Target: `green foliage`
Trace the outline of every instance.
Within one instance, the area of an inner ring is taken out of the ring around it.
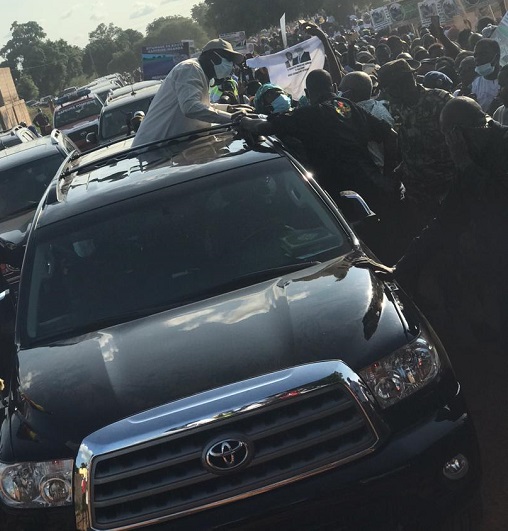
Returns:
[[[115,52],[112,59],[108,65],[108,71],[112,73],[117,72],[131,72],[140,66],[140,55],[132,50],[130,49],[126,49],[128,50]]]
[[[143,42],[143,46],[152,46],[175,43],[187,39],[194,40],[197,48],[202,47],[210,38],[202,27],[195,21],[190,18],[181,16],[170,16],[166,17],[161,17],[155,20],[147,26],[147,34]]]
[[[30,76],[24,73],[16,84],[17,91],[20,98],[26,101],[39,98],[39,90]]]
[[[143,36],[140,32],[130,29],[124,30],[112,24],[106,25],[102,23],[93,31],[89,34],[90,40],[89,44],[84,48],[83,65],[83,69],[86,74],[90,75],[103,76],[118,71],[115,64],[124,64],[132,66],[132,69],[136,68],[140,63],[139,54],[140,46]],[[133,53],[137,53],[138,57],[137,61],[132,61]]]
[[[315,13],[316,6],[322,5],[322,1],[304,0],[257,0],[253,2],[239,2],[235,0],[204,0],[209,9],[207,17],[210,23],[221,33],[244,30],[249,34],[253,34],[264,28],[278,26],[281,16],[285,13],[288,21],[297,19],[303,13]]]
[[[111,23],[108,25],[102,23],[97,26],[97,28],[89,33],[89,39],[91,43],[98,41],[115,40],[118,35],[122,30],[118,27]]]
[[[205,1],[200,2],[202,3],[196,4],[192,7],[191,12],[192,19],[198,23],[205,31],[211,38],[216,37],[218,34],[217,30],[214,25],[212,18],[210,16],[210,11],[208,6]]]
[[[194,40],[197,49],[201,48],[207,41],[221,33],[243,30],[250,34],[255,34],[264,28],[277,27],[281,16],[285,13],[288,21],[313,15],[321,8],[336,16],[355,12],[351,0],[291,0],[257,0],[250,2],[242,0],[198,0],[192,8],[192,17],[174,16],[159,17],[148,24],[145,35],[133,29],[123,29],[111,23],[98,25],[89,35],[89,42],[83,49],[69,44],[62,39],[55,41],[48,40],[42,27],[35,20],[24,23],[13,22],[11,26],[12,37],[0,50],[1,65],[10,67],[15,81],[24,96],[39,90],[40,95],[57,94],[66,86],[81,86],[96,77],[115,72],[131,72],[140,67],[142,47],[175,43],[187,39]]]
[[[79,47],[70,45],[62,39],[55,41],[45,40],[46,35],[42,28],[34,20],[23,24],[13,23],[11,27],[12,37],[0,51],[0,55],[6,58],[6,62],[11,69],[15,82],[19,84],[24,79],[21,85],[23,90],[34,91],[29,82],[31,81],[42,95],[54,94],[64,87],[72,77],[82,74],[82,51]]]

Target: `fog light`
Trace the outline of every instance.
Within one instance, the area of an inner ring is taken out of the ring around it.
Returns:
[[[466,457],[461,454],[459,454],[446,463],[443,467],[443,473],[445,477],[451,480],[457,480],[462,478],[468,473],[469,469],[469,463]]]

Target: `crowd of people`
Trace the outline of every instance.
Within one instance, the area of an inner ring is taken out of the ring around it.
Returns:
[[[455,328],[458,335],[501,343],[503,326],[508,314],[503,298],[508,289],[505,265],[508,259],[502,240],[508,225],[508,164],[508,66],[501,67],[499,43],[491,37],[497,22],[492,19],[480,19],[475,32],[468,28],[459,32],[435,23],[414,33],[376,33],[366,29],[354,33],[338,32],[336,25],[323,18],[293,24],[288,45],[315,36],[322,42],[326,58],[324,68],[312,70],[306,77],[305,95],[297,99],[271,80],[268,68],[248,69],[245,57],[223,39],[210,40],[198,56],[177,64],[167,76],[145,116],[139,118],[133,147],[216,124],[233,122],[250,135],[277,134],[312,172],[319,183],[340,206],[343,189],[359,192],[379,216],[379,223],[361,234],[385,266],[379,264],[379,275],[397,279],[437,323],[442,318],[447,324],[444,334]],[[282,46],[276,34],[270,43],[259,41],[262,54]]]

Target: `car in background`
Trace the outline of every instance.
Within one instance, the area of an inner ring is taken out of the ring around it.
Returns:
[[[134,94],[138,91],[145,88],[162,84],[162,80],[147,80],[133,83],[122,86],[124,87],[114,89],[107,99],[110,101],[118,97],[127,95],[128,94]]]
[[[35,133],[26,127],[19,125],[7,131],[0,131],[0,150],[3,150],[9,147],[11,147],[24,142],[29,142],[39,137]]]
[[[77,149],[73,142],[58,130],[53,130],[50,136],[38,137],[28,142],[24,142],[0,151],[0,239],[16,247],[23,246],[37,206],[47,187],[66,158]],[[0,263],[0,269],[4,277],[16,291],[19,278],[19,269],[6,264]]]
[[[114,90],[123,87],[115,80],[109,80],[102,83],[89,87],[92,93],[96,94],[101,100],[103,104],[107,101],[108,97]]]
[[[7,350],[0,373],[6,384],[0,430],[0,522],[8,531],[170,530],[245,530],[452,531],[473,529],[481,468],[475,430],[445,349],[428,323],[397,283],[382,277],[370,254],[340,210],[302,165],[274,137],[247,141],[230,126],[218,126],[119,152],[115,143],[66,161],[41,202],[31,229],[22,270],[12,354]],[[362,217],[371,214],[356,194],[348,191],[347,200],[357,203]],[[9,294],[2,292],[0,315],[11,316]],[[2,320],[2,330],[11,330],[13,318]]]
[[[54,98],[54,97],[50,95],[46,95],[39,100],[35,106],[45,107],[49,107],[51,102]]]
[[[107,100],[102,110],[99,118],[98,135],[92,133],[87,136],[87,140],[93,145],[95,144],[104,145],[116,141],[133,133],[133,128],[130,121],[138,110],[147,113],[151,102],[162,84],[152,84],[136,90],[132,90],[121,96],[112,98]]]
[[[80,89],[55,100],[55,107],[53,115],[53,127],[62,131],[72,140],[81,151],[85,151],[96,147],[85,139],[89,133],[97,133],[98,127],[99,116],[103,107],[103,103],[97,95],[92,93],[90,89]]]

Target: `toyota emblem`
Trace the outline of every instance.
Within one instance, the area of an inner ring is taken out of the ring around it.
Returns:
[[[246,466],[251,461],[253,454],[252,444],[243,437],[239,436],[234,436],[211,442],[206,448],[203,453],[203,463],[207,469],[216,474],[224,474],[230,472],[236,471]]]

